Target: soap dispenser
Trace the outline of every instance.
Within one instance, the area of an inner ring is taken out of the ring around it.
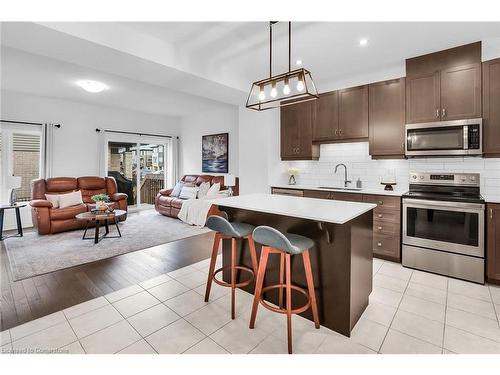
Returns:
[[[362,182],[358,176],[358,178],[356,182],[356,188],[361,189],[362,187]]]

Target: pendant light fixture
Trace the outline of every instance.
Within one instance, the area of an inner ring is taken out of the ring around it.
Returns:
[[[273,76],[272,73],[272,30],[273,26],[278,21],[273,21],[269,23],[270,38],[269,49],[269,77],[253,83],[245,107],[259,111],[317,99],[319,97],[311,73],[306,69],[302,68],[291,70],[291,22],[288,22],[288,72],[283,73]]]

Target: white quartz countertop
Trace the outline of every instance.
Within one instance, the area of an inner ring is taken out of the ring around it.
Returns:
[[[484,195],[483,193],[482,197],[483,195],[484,200],[488,203],[500,203],[500,195]]]
[[[368,203],[341,201],[279,195],[265,194],[249,194],[225,198],[215,199],[211,201],[214,204],[221,206],[274,214],[311,220],[339,224],[343,224],[375,208],[375,204]]]
[[[323,188],[314,186],[302,185],[296,185],[279,184],[275,185],[271,185],[271,187],[278,188],[300,190],[314,190],[318,191],[341,192],[347,193],[368,194],[380,195],[395,196],[401,196],[407,192],[407,189],[403,190],[399,190],[389,191],[383,190],[382,185],[380,189],[374,188],[363,188],[360,190],[345,190],[341,188]],[[397,189],[397,185],[393,188]]]

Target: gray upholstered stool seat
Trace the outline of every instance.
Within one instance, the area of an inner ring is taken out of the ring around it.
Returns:
[[[268,246],[280,249],[293,255],[296,254],[300,254],[304,251],[314,246],[314,242],[309,238],[300,235],[289,233],[283,233],[269,226],[258,226],[253,232],[253,237],[256,242]]]
[[[245,237],[251,234],[255,228],[255,226],[245,223],[235,222],[231,222],[220,216],[216,216],[214,215],[207,218],[206,226],[210,229],[223,234],[226,236],[231,237],[240,238]]]
[[[210,294],[212,282],[222,286],[231,288],[231,318],[235,320],[235,289],[246,286],[253,282],[258,269],[256,250],[252,234],[255,227],[246,223],[234,222],[230,222],[224,212],[220,212],[220,216],[213,215],[208,217],[206,222],[206,226],[216,232],[213,246],[212,255],[209,268],[208,277],[205,295],[205,302],[208,302]],[[221,240],[231,240],[231,257],[230,265],[215,269],[217,257]],[[238,241],[247,240],[249,243],[250,253],[252,264],[252,268],[237,264]],[[230,282],[216,279],[216,275],[224,271],[230,271]],[[240,281],[236,271],[243,271],[250,274],[250,278],[244,281]]]
[[[317,329],[320,327],[318,310],[316,301],[313,276],[310,258],[309,254],[309,250],[314,247],[314,242],[309,238],[297,234],[287,233],[283,233],[274,228],[267,226],[258,226],[253,232],[252,236],[256,242],[262,244],[261,252],[261,256],[258,268],[254,298],[250,320],[249,328],[254,329],[258,307],[259,303],[270,311],[287,315],[288,352],[292,354],[292,322],[291,318],[292,314],[299,314],[311,308],[315,326]],[[264,280],[268,259],[270,254],[278,254],[280,257],[280,264],[279,283],[271,285],[264,286]],[[292,276],[291,257],[295,255],[302,257],[307,286],[307,291],[306,289],[292,283]],[[307,299],[307,303],[299,307],[292,309],[292,290],[303,294]],[[278,300],[278,306],[269,304],[264,298],[265,293],[274,289],[279,289]],[[284,290],[286,294],[286,307],[283,307],[284,301],[283,294]]]

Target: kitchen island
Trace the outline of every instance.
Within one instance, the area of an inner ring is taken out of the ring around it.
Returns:
[[[281,231],[303,235],[314,240],[315,246],[310,252],[312,268],[321,325],[348,336],[368,304],[368,299],[372,289],[372,229],[373,217],[372,212],[376,204],[265,194],[250,194],[213,200],[218,209],[227,213],[231,221],[245,222],[256,226],[263,225],[271,226]],[[279,283],[279,256],[269,256],[264,286]],[[301,257],[292,257],[292,283],[306,288],[305,274]],[[248,249],[241,250],[241,246],[248,246],[248,241],[242,241],[238,255],[239,263],[251,268],[251,262]],[[223,266],[230,266],[230,240],[223,240]],[[275,290],[267,292],[264,299],[272,303],[278,304],[278,294]],[[304,304],[306,298],[298,293],[292,296],[294,308]],[[255,285],[253,283],[243,289],[253,294]],[[312,312],[308,310],[300,315],[312,320]],[[230,274],[228,270],[223,272],[223,279],[229,282]],[[247,274],[241,274],[241,280],[247,278]],[[260,247],[257,243],[257,252],[260,257]]]

